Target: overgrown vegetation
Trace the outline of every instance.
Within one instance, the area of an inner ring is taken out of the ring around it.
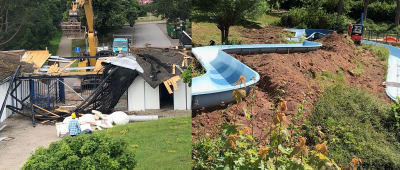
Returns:
[[[343,15],[339,16],[336,14],[327,13],[324,9],[320,8],[308,8],[302,7],[304,8],[294,8],[289,11],[282,16],[280,24],[283,26],[288,27],[304,28],[325,29],[335,30],[338,32],[342,32],[346,31],[348,24],[352,22],[349,18]]]
[[[181,77],[184,83],[188,83],[189,87],[191,87],[192,83],[192,78],[200,76],[206,73],[206,71],[205,69],[197,59],[194,59],[193,63],[189,65],[187,69],[185,69],[183,73],[182,72]]]
[[[340,169],[333,159],[328,158],[328,149],[326,141],[320,141],[316,144],[312,146],[306,146],[307,138],[300,136],[300,127],[295,125],[296,121],[302,118],[303,106],[299,104],[299,109],[295,116],[288,121],[286,101],[281,99],[275,108],[275,113],[273,117],[273,124],[264,139],[253,136],[253,131],[252,127],[241,127],[240,122],[236,122],[235,115],[228,119],[232,122],[227,122],[218,128],[220,132],[214,138],[209,135],[205,135],[193,144],[192,153],[192,168],[195,169],[286,169]],[[250,93],[250,99],[246,100],[247,107],[243,107],[244,114],[250,121],[257,119],[257,115],[253,112],[252,107],[255,95]],[[245,89],[237,89],[232,93],[238,103],[242,101],[246,94]],[[355,156],[348,166],[354,169],[362,162]],[[245,79],[242,75],[235,84],[245,88]],[[267,145],[261,145],[262,142],[267,142]],[[257,87],[253,87],[253,91]]]
[[[355,156],[359,157],[362,160],[361,169],[400,169],[400,159],[397,152],[400,148],[399,136],[395,124],[395,117],[394,113],[390,111],[390,106],[384,102],[361,90],[355,88],[336,84],[336,85],[326,88],[323,94],[317,101],[310,117],[305,124],[306,130],[306,136],[311,145],[319,143],[323,141],[327,141],[330,148],[329,156],[338,162],[339,165],[344,165]],[[398,110],[394,109],[396,114]]]
[[[133,169],[136,165],[135,155],[132,148],[129,147],[127,142],[118,138],[112,138],[108,136],[97,134],[89,135],[84,134],[73,137],[69,136],[62,140],[50,144],[49,148],[39,147],[32,156],[28,159],[23,168],[27,170],[46,169],[108,169],[113,169],[117,170],[122,169]]]

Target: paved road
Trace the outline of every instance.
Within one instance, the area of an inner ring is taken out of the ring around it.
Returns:
[[[157,25],[160,29],[170,41],[171,42],[175,45],[173,46],[179,46],[179,39],[173,39],[169,36],[168,35],[167,29],[166,27],[166,23],[158,23]]]
[[[153,22],[151,23],[141,23],[135,24],[134,29],[134,45],[137,46],[145,46],[147,42],[148,43],[152,46],[166,47],[175,46],[167,37],[163,32],[156,24],[160,22]]]
[[[62,57],[71,57],[72,44],[72,40],[70,39],[68,39],[64,36],[63,36],[60,41],[58,50],[56,55]],[[79,79],[73,78],[68,78],[64,79],[64,81],[66,84],[72,88],[74,83],[74,82],[79,81]],[[60,63],[60,65],[59,67],[61,68],[68,64],[69,63]],[[65,88],[68,89],[68,87]]]

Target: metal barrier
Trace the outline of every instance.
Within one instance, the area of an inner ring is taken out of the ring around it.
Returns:
[[[61,100],[60,96],[59,83],[57,79],[47,79],[43,78],[45,79],[35,79],[29,80],[30,88],[33,89],[31,94],[32,96],[33,103],[43,108],[50,110],[54,108],[55,104],[60,102]]]
[[[367,38],[369,41],[382,42],[387,42],[385,43],[393,42],[397,43],[400,37],[399,38],[399,33],[389,33],[386,31],[368,30]],[[395,39],[390,39],[393,38]]]

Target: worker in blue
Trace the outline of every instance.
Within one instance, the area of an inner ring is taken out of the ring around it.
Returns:
[[[73,113],[71,115],[72,120],[70,121],[68,127],[70,137],[71,136],[75,136],[81,133],[81,130],[80,125],[77,119],[76,120],[76,115],[77,114]]]

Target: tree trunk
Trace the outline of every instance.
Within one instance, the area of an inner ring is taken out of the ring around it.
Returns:
[[[367,17],[367,12],[369,4],[369,0],[364,0],[364,10],[363,8],[364,18],[363,17],[364,21]]]
[[[229,41],[229,27],[226,27],[225,30],[225,41],[223,42],[228,43]]]
[[[220,28],[221,34],[221,44],[223,44],[225,39],[225,30],[222,28]]]
[[[341,15],[343,10],[343,0],[339,0],[338,5],[337,11],[338,15]]]
[[[6,14],[6,20],[5,23],[6,21],[5,33],[7,33],[8,29],[8,9],[7,7]]]
[[[397,5],[395,19],[395,26],[398,26],[399,24],[399,19],[400,5],[400,0],[397,0]]]

